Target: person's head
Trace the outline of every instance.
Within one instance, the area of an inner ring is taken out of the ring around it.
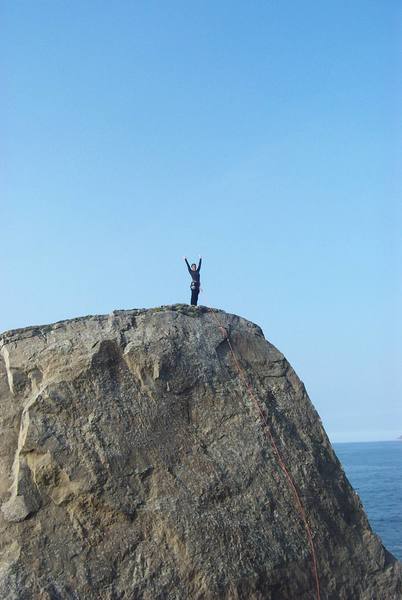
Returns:
[[[197,267],[195,263],[192,263],[191,268],[193,271],[196,271]]]

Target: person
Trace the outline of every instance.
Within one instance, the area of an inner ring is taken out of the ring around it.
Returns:
[[[197,306],[198,299],[200,288],[200,270],[202,262],[202,258],[200,255],[198,266],[194,263],[190,266],[190,265],[186,257],[183,257],[186,263],[187,267],[192,279],[191,286],[190,285],[191,291],[191,305]]]

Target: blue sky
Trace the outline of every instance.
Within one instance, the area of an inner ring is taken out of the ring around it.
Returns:
[[[320,2],[316,1],[195,2],[9,1],[1,3],[0,70],[1,268],[0,330],[125,308],[142,307],[189,301],[189,280],[180,257],[204,255],[202,302],[242,315],[262,325],[267,338],[283,351],[303,380],[332,441],[390,439],[402,434],[401,266],[402,248],[401,158],[401,40],[402,7],[399,1]]]

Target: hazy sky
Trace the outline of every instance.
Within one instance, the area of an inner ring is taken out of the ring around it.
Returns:
[[[400,0],[310,1],[105,1],[3,0],[0,9],[1,260],[0,330],[125,308],[142,307],[189,301],[189,279],[181,258],[204,255],[201,301],[259,322],[267,338],[283,351],[303,380],[332,440],[390,439],[402,434],[401,266],[402,254],[402,163],[400,156],[402,101],[401,69],[402,7]]]

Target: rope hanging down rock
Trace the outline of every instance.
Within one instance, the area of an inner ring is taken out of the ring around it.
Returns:
[[[292,493],[298,513],[303,523],[305,529],[311,556],[312,564],[312,571],[315,584],[315,594],[316,600],[320,600],[320,584],[318,572],[316,553],[311,530],[305,509],[293,478],[289,471],[279,450],[272,433],[268,422],[267,415],[246,374],[235,352],[227,330],[219,320],[216,311],[207,305],[208,311],[212,313],[225,341],[227,342],[233,361],[241,379],[257,412],[263,433],[271,445],[277,463],[285,478]]]

